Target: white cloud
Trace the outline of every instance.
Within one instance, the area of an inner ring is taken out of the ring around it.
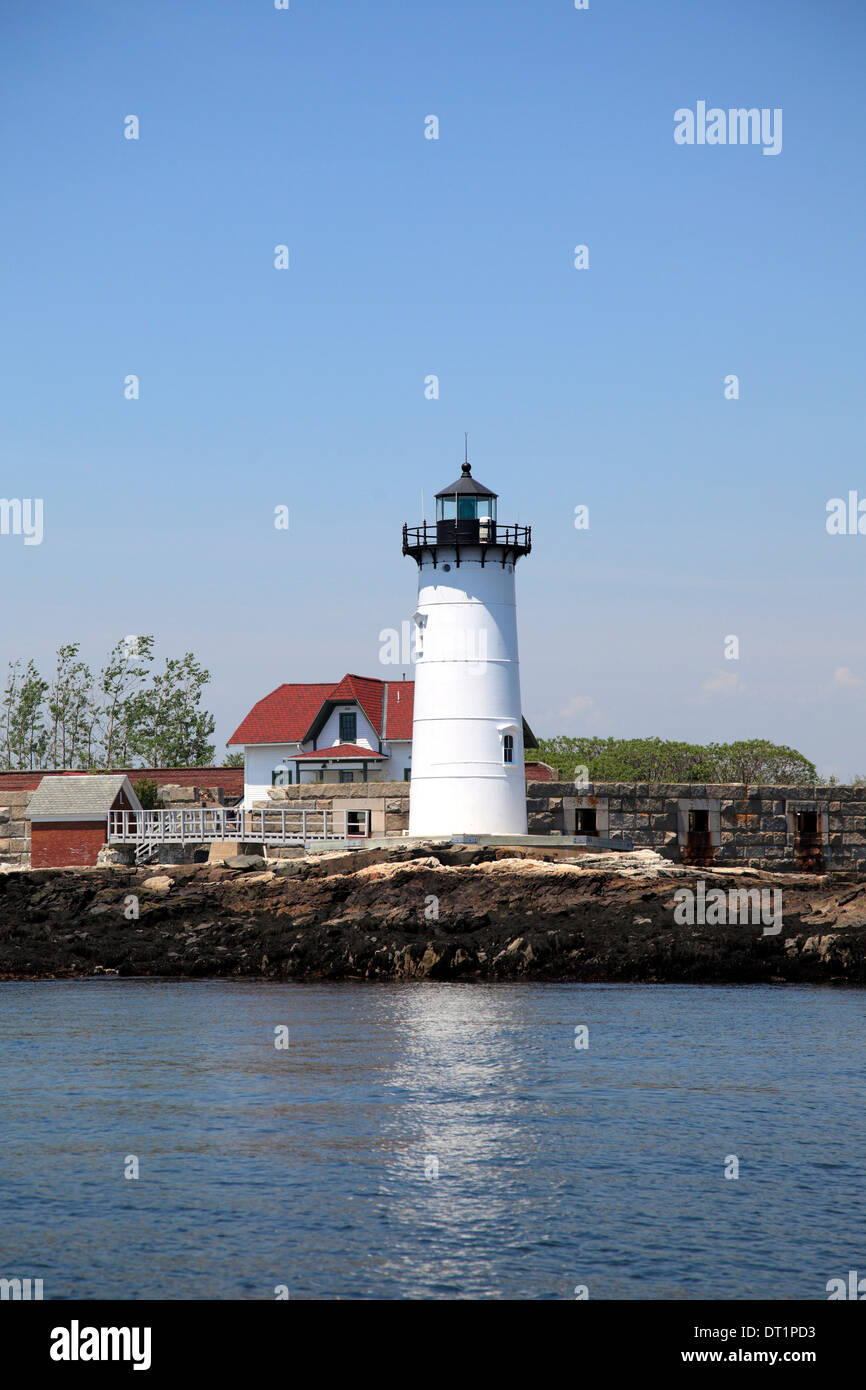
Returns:
[[[837,667],[834,673],[833,680],[834,684],[846,687],[855,687],[864,684],[863,679],[855,675],[849,667]]]
[[[719,670],[703,682],[702,688],[706,693],[740,693],[744,691],[745,687],[736,672]]]
[[[591,697],[581,696],[577,696],[572,698],[568,705],[559,711],[559,716],[563,718],[573,717],[594,710],[594,702]]]

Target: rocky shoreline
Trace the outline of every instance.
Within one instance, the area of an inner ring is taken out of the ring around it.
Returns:
[[[269,862],[254,859],[221,865],[23,871],[0,874],[0,980],[101,976],[244,977],[308,980],[516,980],[723,983],[809,982],[866,984],[866,873],[851,871],[820,876],[735,869],[696,869],[669,862],[649,849],[625,854],[574,851],[570,854],[431,845],[420,850],[401,847]],[[781,893],[782,919],[778,932],[757,922],[689,925],[675,921],[676,890],[698,891],[698,882],[725,892],[758,889]]]

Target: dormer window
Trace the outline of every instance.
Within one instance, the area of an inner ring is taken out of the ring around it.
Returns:
[[[339,739],[340,743],[344,743],[355,744],[357,740],[357,714],[355,710],[349,711],[341,711],[339,715]]]
[[[502,764],[513,766],[515,759],[515,740],[519,732],[519,727],[516,723],[511,722],[502,724],[497,728],[502,750]]]

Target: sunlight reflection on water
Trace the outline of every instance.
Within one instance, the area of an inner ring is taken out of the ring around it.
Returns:
[[[588,1284],[592,1298],[824,1298],[827,1279],[863,1264],[863,1047],[866,994],[824,988],[519,984],[301,985],[251,981],[102,981],[5,983],[0,988],[0,1273],[43,1277],[46,1297],[272,1298],[275,1284],[287,1283],[292,1297],[476,1297],[569,1298],[576,1283]],[[129,1153],[140,1158],[140,1180],[124,1181],[123,1163]],[[740,1180],[722,1178],[727,1154],[740,1156]],[[590,1049],[575,1050],[574,1029],[589,1025]],[[289,1050],[274,1048],[274,1028],[289,1025]]]

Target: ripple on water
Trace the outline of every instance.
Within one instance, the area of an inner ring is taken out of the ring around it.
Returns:
[[[863,1263],[864,993],[823,988],[599,985],[298,985],[248,981],[109,981],[0,984],[0,1094],[3,1098],[3,1143],[0,1149],[0,1272],[44,1278],[46,1297],[272,1298],[276,1284],[287,1284],[292,1297],[571,1298],[578,1283],[607,1298],[824,1298],[826,1280]],[[725,1181],[723,1164],[732,1153],[741,1163],[738,1181]],[[590,1049],[574,1050],[575,1026],[589,1025]],[[274,1049],[274,1028],[289,1025],[289,1050]],[[139,1180],[122,1177],[128,1154],[140,1160]]]

